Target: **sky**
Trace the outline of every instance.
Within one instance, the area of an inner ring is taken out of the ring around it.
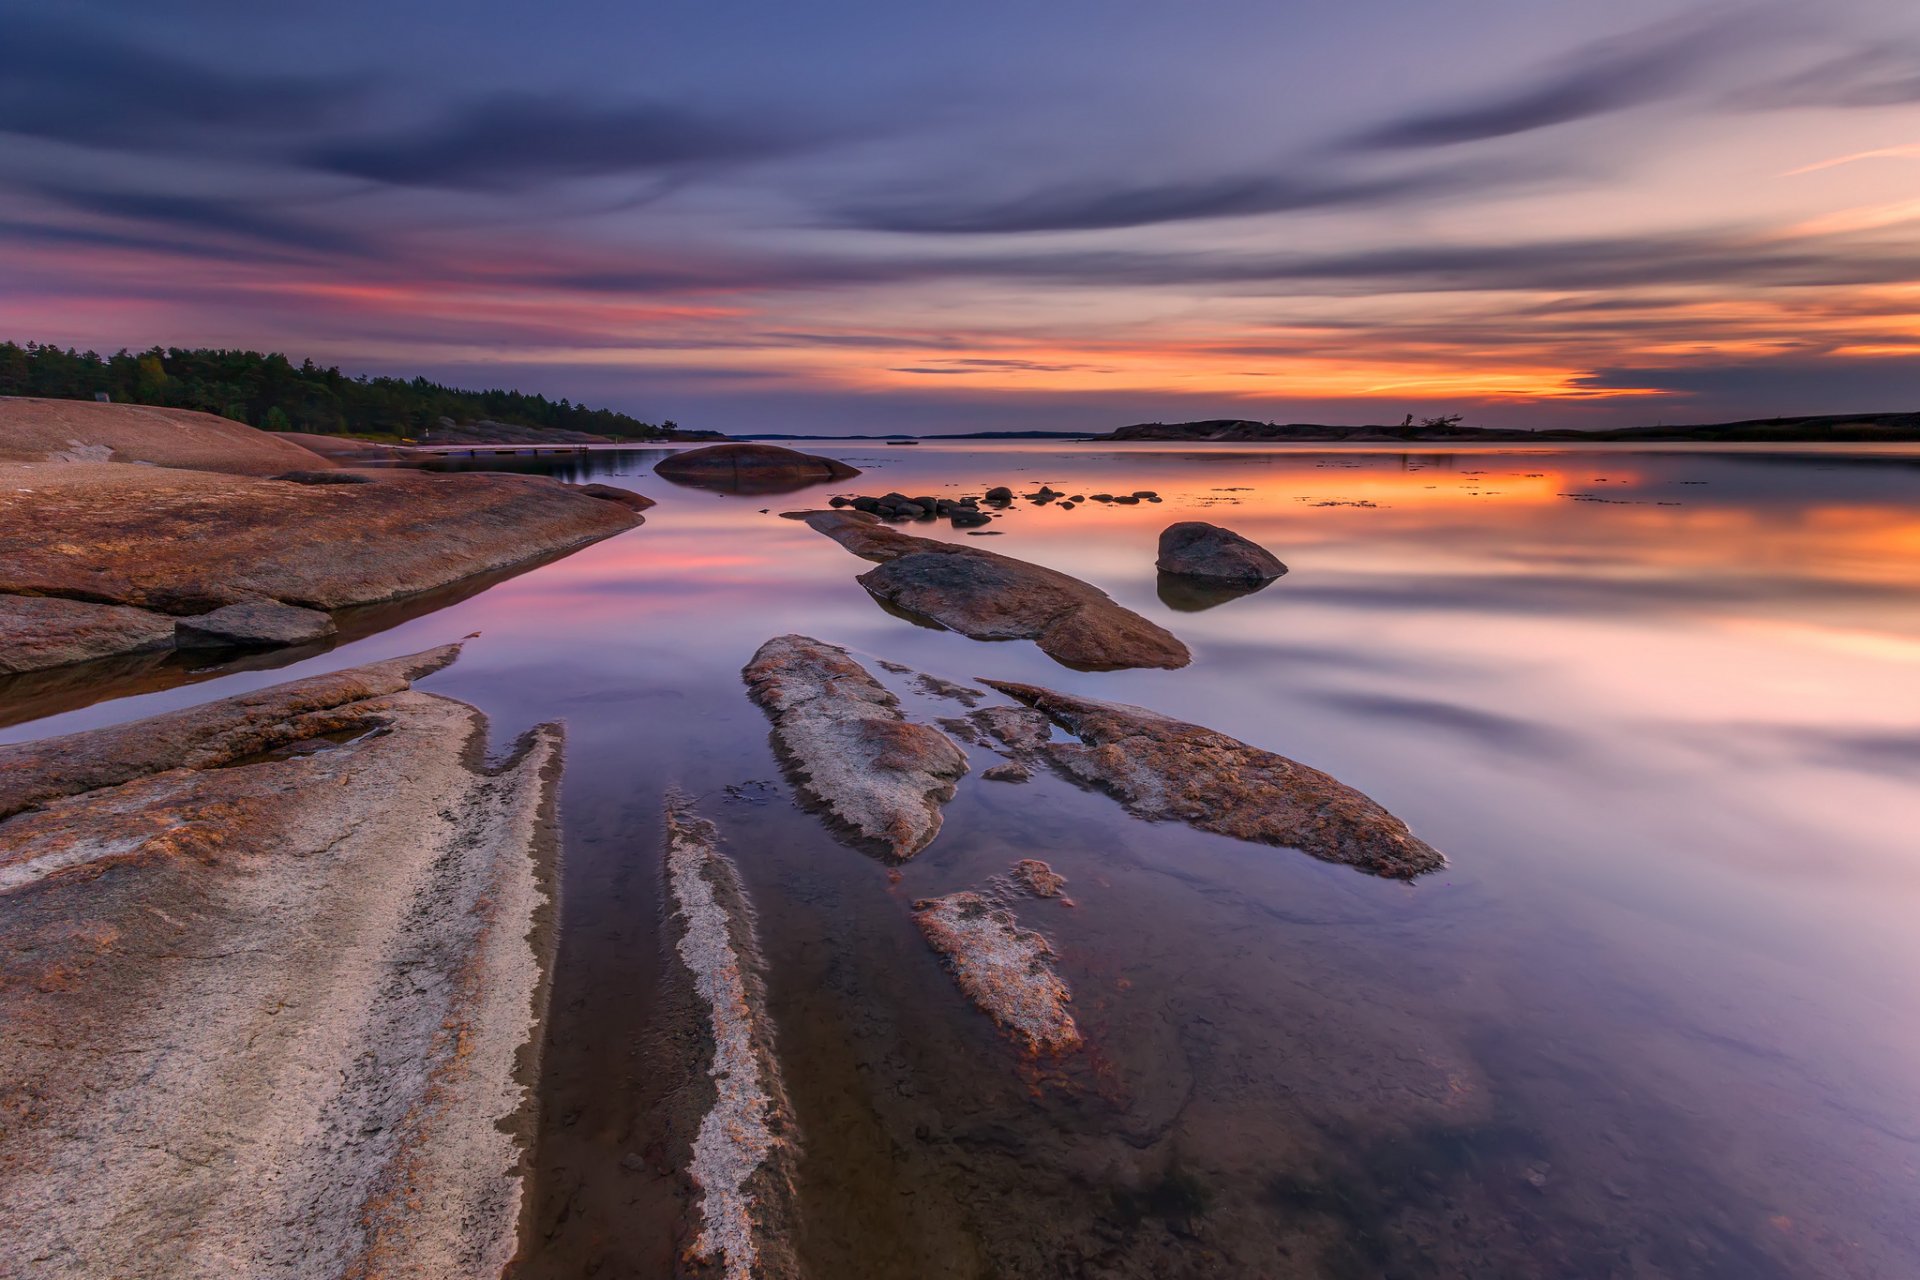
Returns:
[[[1920,5],[1907,0],[1826,0],[1820,5],[1537,0],[1170,0],[937,5],[869,2],[349,0],[302,6],[199,0],[151,4],[0,0],[0,336],[107,350],[161,345],[277,349],[360,373],[424,375],[463,386],[508,386],[728,432],[1075,430],[1201,418],[1370,423],[1454,413],[1486,426],[1605,426],[1920,407]]]

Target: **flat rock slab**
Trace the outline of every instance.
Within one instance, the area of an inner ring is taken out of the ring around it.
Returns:
[[[325,470],[331,463],[289,435],[261,431],[230,419],[192,410],[29,397],[0,397],[0,462],[118,462],[263,476],[294,470]]]
[[[107,656],[168,649],[174,645],[175,619],[149,610],[48,597],[0,595],[0,675],[47,669]]]
[[[797,1198],[793,1170],[798,1157],[794,1122],[782,1082],[750,908],[733,863],[720,851],[718,829],[691,809],[684,797],[673,796],[667,805],[667,880],[675,951],[694,991],[702,1025],[688,1037],[701,1045],[712,1096],[692,1139],[688,1176],[698,1196],[687,1259],[731,1280],[792,1280],[802,1274],[793,1250]]]
[[[1172,524],[1159,535],[1156,568],[1162,573],[1248,586],[1266,582],[1286,574],[1287,567],[1269,551],[1234,531],[1199,520]]]
[[[1054,952],[1043,935],[1020,928],[1012,912],[976,892],[962,891],[914,903],[914,919],[927,941],[942,955],[966,997],[1031,1052],[1059,1054],[1081,1045],[1082,1035],[1069,1009],[1071,991],[1054,969]]]
[[[480,770],[486,727],[474,709],[401,687],[334,707],[376,729],[348,743],[308,737],[304,751],[209,767],[204,734],[169,755],[152,750],[166,735],[149,721],[95,732],[83,752],[57,740],[5,748],[11,771],[40,777],[64,764],[74,787],[0,822],[0,1083],[7,1124],[0,1173],[0,1260],[32,1262],[20,1275],[190,1280],[211,1276],[498,1276],[515,1253],[535,1047],[544,1011],[559,731],[541,727],[499,771]],[[225,751],[247,747],[246,723],[300,720],[312,686],[274,707],[275,689],[252,694],[247,708],[200,708],[204,725],[226,723]],[[363,671],[361,689],[391,688],[387,674]]]
[[[642,523],[629,508],[538,477],[396,472],[364,485],[306,485],[277,480],[114,463],[0,466],[0,593],[68,596],[186,616],[245,601],[275,600],[315,610],[391,600],[584,545]]]
[[[803,790],[864,840],[880,843],[896,859],[910,858],[932,841],[942,826],[941,805],[951,799],[969,764],[965,753],[938,729],[905,720],[897,699],[842,649],[802,635],[785,635],[765,642],[742,671],[751,696],[773,719],[775,740]]]
[[[831,510],[793,514],[851,551],[880,565],[857,579],[878,600],[978,640],[1033,639],[1044,652],[1065,665],[1090,670],[1185,667],[1192,659],[1185,645],[1170,633],[1112,600],[1104,592],[1070,575],[974,547],[900,533],[862,512]]]
[[[654,473],[677,483],[739,493],[778,493],[859,475],[860,470],[838,460],[771,445],[747,443],[722,443],[673,454],[656,465]]]
[[[1212,730],[1132,706],[1081,698],[1026,684],[985,680],[981,681],[1034,708],[1082,740],[1078,742],[1048,742],[1040,751],[1069,775],[1107,790],[1138,817],[1180,820],[1196,828],[1254,842],[1295,848],[1321,860],[1345,864],[1375,875],[1406,880],[1444,867],[1446,858],[1411,834],[1406,824],[1360,792],[1319,771]]]
[[[177,619],[174,642],[177,648],[278,647],[312,642],[332,636],[336,629],[332,617],[324,612],[268,601],[229,605],[205,614]]]

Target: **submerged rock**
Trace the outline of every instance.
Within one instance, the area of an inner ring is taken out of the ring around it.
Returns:
[[[966,754],[938,729],[906,721],[895,698],[842,649],[805,636],[785,635],[765,642],[742,671],[751,697],[773,718],[775,740],[803,789],[861,837],[882,844],[894,858],[911,858],[934,838],[942,825],[941,805],[954,795],[956,783],[969,769]]]
[[[1240,584],[1262,583],[1286,574],[1287,567],[1266,549],[1233,531],[1203,521],[1185,521],[1172,524],[1160,534],[1156,567],[1162,573]]]
[[[726,442],[677,453],[656,464],[655,473],[677,483],[740,493],[779,493],[860,474],[860,470],[834,459],[767,444]]]
[[[1066,884],[1066,879],[1053,870],[1048,863],[1037,859],[1023,859],[1015,864],[1011,874],[1015,883],[1033,896],[1043,898],[1058,898]]]
[[[1179,668],[1191,662],[1191,654],[1178,639],[1083,581],[1050,569],[973,547],[903,534],[857,512],[838,510],[792,514],[862,557],[881,565],[857,578],[878,600],[976,639],[1033,639],[1046,654],[1067,665],[1095,671],[1142,667]]]
[[[1070,775],[1111,792],[1135,815],[1151,819],[1176,819],[1200,829],[1255,842],[1296,848],[1324,861],[1341,863],[1384,877],[1410,879],[1445,866],[1445,857],[1412,835],[1405,824],[1362,793],[1317,770],[1198,725],[1181,722],[1138,707],[1081,698],[1030,685],[984,679],[983,683],[1039,710],[1082,740],[1046,743],[1043,754]]]
[[[175,643],[178,648],[255,647],[289,646],[323,639],[335,633],[335,623],[327,613],[269,601],[229,605],[205,614],[179,619],[176,624]]]
[[[1020,929],[1012,912],[969,890],[915,902],[913,919],[930,944],[944,957],[959,986],[972,1002],[1032,1052],[1059,1054],[1079,1047],[1082,1036],[1068,1006],[1072,993],[1054,970],[1054,951],[1041,934]]]
[[[1016,783],[1029,781],[1033,774],[1027,765],[1019,761],[1009,761],[1004,763],[990,767],[983,771],[982,778],[986,780]]]
[[[545,1014],[559,729],[534,729],[508,765],[482,772],[486,723],[472,707],[406,689],[407,676],[448,661],[448,650],[337,676],[319,717],[313,682],[297,682],[163,718],[182,734],[152,720],[0,749],[0,775],[13,785],[0,838],[0,1078],[7,1082],[6,1159],[0,1162],[0,1258],[27,1260],[37,1278],[317,1275],[498,1276],[514,1256],[531,1113],[527,1082]],[[283,725],[303,751],[264,759],[251,755],[265,723]],[[343,721],[374,729],[347,743],[321,737]]]
[[[696,1229],[687,1260],[713,1268],[728,1280],[786,1280],[800,1273],[792,1248],[796,1193],[793,1180],[795,1126],[782,1084],[749,907],[734,866],[718,848],[718,829],[692,811],[684,797],[672,796],[667,807],[667,877],[675,948],[704,1014],[701,1032],[713,1096],[692,1142],[688,1175],[701,1194]]]

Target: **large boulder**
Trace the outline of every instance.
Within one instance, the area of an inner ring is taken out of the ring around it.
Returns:
[[[900,533],[863,513],[840,510],[792,514],[861,557],[881,563],[857,579],[881,603],[978,639],[1033,639],[1045,653],[1066,665],[1093,671],[1145,667],[1172,669],[1186,666],[1192,658],[1184,644],[1164,629],[1118,604],[1097,588],[1067,574],[973,547]]]
[[[1288,568],[1269,551],[1241,535],[1222,527],[1201,521],[1187,521],[1172,524],[1160,534],[1156,567],[1163,573],[1240,584],[1262,583],[1284,575]]]
[[[656,465],[655,473],[675,483],[739,493],[779,493],[855,476],[861,471],[837,460],[772,445],[752,443],[723,443],[677,453]]]
[[[49,462],[139,462],[158,466],[264,476],[299,470],[325,470],[331,462],[286,435],[261,431],[226,418],[190,410],[69,400],[0,396],[0,463]]]

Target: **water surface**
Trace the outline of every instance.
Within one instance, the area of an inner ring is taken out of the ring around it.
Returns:
[[[562,939],[532,1193],[529,1276],[670,1276],[687,1195],[663,1102],[688,1084],[663,995],[660,799],[679,785],[720,825],[756,904],[782,1058],[803,1137],[801,1251],[814,1277],[1158,1276],[1909,1277],[1920,1274],[1920,934],[1920,457],[1899,450],[1333,449],[1061,445],[824,446],[867,471],[849,492],[1159,491],[1161,504],[1016,507],[977,544],[1076,574],[1184,638],[1196,659],[1183,671],[1074,672],[1022,642],[983,644],[883,612],[853,580],[867,565],[778,511],[823,503],[831,488],[768,499],[675,488],[649,474],[662,451],[597,453],[528,464],[629,486],[659,500],[643,527],[425,614],[397,611],[333,649],[275,669],[136,675],[124,694],[0,731],[8,741],[123,719],[480,633],[457,665],[423,684],[486,709],[497,747],[547,718],[567,725]],[[847,646],[924,717],[958,713],[877,666],[880,658],[960,681],[988,675],[1137,704],[1199,722],[1326,770],[1402,816],[1453,865],[1411,886],[1127,814],[1051,775],[1017,786],[978,778],[997,757],[979,748],[939,839],[894,877],[796,805],[737,672],[761,641],[791,630]],[[1058,1063],[1029,1063],[963,1000],[909,920],[912,900],[980,884],[1028,855],[1066,875],[1074,906],[1030,901],[1020,915],[1053,940],[1090,1048]],[[1292,572],[1265,590],[1206,609],[1155,580],[1158,530],[1187,517],[1224,523],[1275,550]]]

